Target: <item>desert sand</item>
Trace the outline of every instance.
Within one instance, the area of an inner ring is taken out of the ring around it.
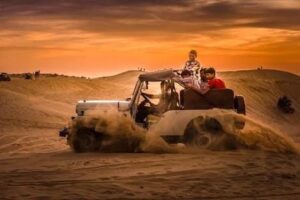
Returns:
[[[276,199],[300,199],[300,157],[298,153],[287,154],[274,151],[242,149],[231,151],[214,151],[201,149],[171,153],[102,153],[88,153],[78,154],[73,152],[66,144],[66,140],[58,137],[58,130],[66,124],[71,116],[75,114],[75,105],[78,99],[125,99],[131,95],[136,79],[140,72],[136,71],[129,71],[115,76],[92,79],[59,76],[55,77],[42,76],[39,80],[25,80],[18,78],[13,78],[11,82],[0,82],[0,199]],[[299,150],[300,142],[300,77],[286,72],[267,70],[252,70],[248,71],[223,72],[218,75],[225,80],[228,87],[234,89],[236,93],[245,96],[247,107],[247,116],[263,125],[271,128],[291,141]],[[292,115],[283,114],[276,108],[277,98],[283,95],[288,95],[293,101],[296,113]]]

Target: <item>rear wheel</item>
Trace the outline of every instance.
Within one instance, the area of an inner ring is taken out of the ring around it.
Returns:
[[[237,144],[235,139],[232,135],[228,134],[225,133],[223,128],[219,121],[217,119],[208,117],[205,118],[200,116],[200,117],[193,119],[187,126],[184,136],[185,144],[192,146],[201,147],[213,150],[232,150],[237,149]]]
[[[222,131],[223,129],[221,124],[214,118],[209,118],[199,117],[194,119],[188,124],[184,134],[184,139],[186,144],[193,146],[207,147],[211,144],[215,137],[221,136],[222,135]]]
[[[234,100],[234,105],[236,110],[238,114],[242,114],[246,115],[246,107],[244,97],[240,96],[236,96]]]

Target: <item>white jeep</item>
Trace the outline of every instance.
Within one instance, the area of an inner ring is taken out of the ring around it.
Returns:
[[[233,91],[229,89],[221,89],[211,90],[204,95],[199,94],[191,89],[187,89],[179,82],[174,81],[172,78],[177,71],[173,70],[164,70],[155,72],[141,74],[138,79],[131,97],[125,100],[79,100],[76,106],[76,110],[77,116],[72,120],[86,118],[97,113],[118,111],[130,116],[136,124],[146,129],[153,130],[169,143],[181,143],[197,145],[206,145],[212,135],[217,135],[223,127],[218,120],[212,117],[207,117],[214,107],[234,113],[246,114],[244,98],[241,96],[235,96]],[[80,135],[79,139],[81,142],[74,144],[70,144],[77,152],[91,151],[95,151],[96,147],[95,142],[102,139],[96,131],[89,128],[82,128],[75,133]],[[60,136],[71,136],[67,128],[60,132]],[[235,123],[242,129],[244,124]]]

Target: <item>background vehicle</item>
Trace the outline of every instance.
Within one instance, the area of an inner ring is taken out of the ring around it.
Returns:
[[[11,81],[11,79],[7,73],[1,73],[0,76],[0,81]]]

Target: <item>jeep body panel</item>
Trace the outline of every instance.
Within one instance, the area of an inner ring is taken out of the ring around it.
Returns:
[[[186,128],[189,122],[196,118],[201,116],[206,117],[214,117],[219,114],[216,114],[216,111],[225,114],[223,113],[230,114],[235,114],[237,113],[233,110],[208,109],[210,110],[174,110],[168,111],[162,115],[158,121],[149,127],[149,131],[151,132],[155,132],[157,134],[161,136],[183,136]]]

